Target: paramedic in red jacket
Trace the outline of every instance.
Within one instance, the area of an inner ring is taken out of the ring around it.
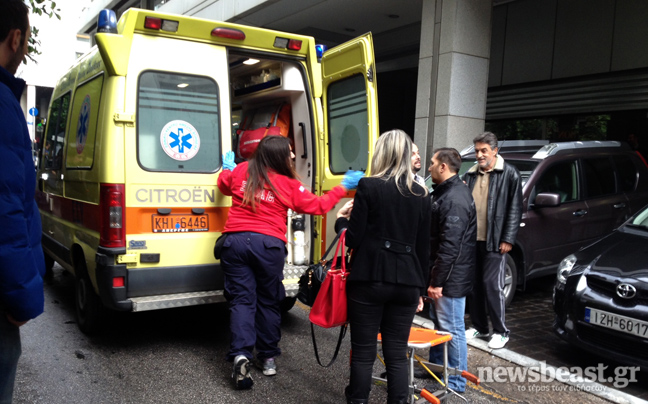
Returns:
[[[280,338],[280,302],[286,297],[282,282],[286,250],[287,210],[291,209],[299,213],[320,215],[329,212],[349,189],[354,189],[363,172],[347,172],[341,186],[337,186],[325,195],[318,197],[307,190],[298,179],[293,167],[289,139],[279,136],[264,137],[249,161],[235,166],[233,153],[229,152],[224,156],[223,170],[218,179],[218,187],[222,193],[232,197],[232,204],[223,233],[228,234],[221,253],[221,266],[225,276],[225,295],[229,303],[230,312],[231,342],[227,359],[234,362],[232,378],[236,389],[248,389],[254,384],[249,373],[249,364],[255,348],[257,352],[257,366],[262,369],[265,376],[276,375],[275,359],[281,352],[278,346]]]

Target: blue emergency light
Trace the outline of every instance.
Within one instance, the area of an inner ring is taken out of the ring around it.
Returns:
[[[328,50],[328,46],[327,46],[323,44],[316,44],[315,46],[316,54],[319,62],[321,59],[324,53]]]
[[[97,27],[97,33],[117,33],[117,22],[116,15],[114,11],[109,9],[105,9],[100,11],[98,18]]]

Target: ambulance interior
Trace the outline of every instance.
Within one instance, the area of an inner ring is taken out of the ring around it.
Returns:
[[[291,117],[288,134],[295,156],[295,168],[301,182],[311,191],[314,183],[314,151],[311,114],[305,86],[305,78],[298,63],[284,60],[261,58],[257,55],[229,53],[230,90],[232,109],[232,146],[237,156],[237,160],[242,161],[238,151],[239,141],[244,131],[270,126],[281,105],[289,105]],[[288,254],[286,260],[287,266],[307,266],[312,257],[312,221],[310,215],[300,215],[289,211],[287,222]]]

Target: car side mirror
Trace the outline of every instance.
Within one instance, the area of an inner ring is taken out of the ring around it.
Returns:
[[[560,195],[556,193],[540,193],[535,197],[534,207],[555,207],[560,205]]]

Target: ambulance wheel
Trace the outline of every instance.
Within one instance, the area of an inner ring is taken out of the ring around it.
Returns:
[[[52,257],[45,252],[43,251],[44,256],[45,266],[46,273],[52,271],[55,261]]]
[[[285,297],[281,302],[280,304],[281,312],[285,313],[292,309],[296,302],[296,297]]]
[[[43,252],[44,256],[45,268],[45,274],[43,279],[47,284],[51,284],[53,280],[54,275],[53,271],[53,267],[55,262],[54,259],[45,252]]]
[[[104,312],[104,309],[99,297],[94,291],[93,287],[85,266],[85,261],[81,260],[76,265],[75,287],[76,297],[75,301],[77,320],[77,325],[83,333],[90,335],[94,334],[99,330]]]

